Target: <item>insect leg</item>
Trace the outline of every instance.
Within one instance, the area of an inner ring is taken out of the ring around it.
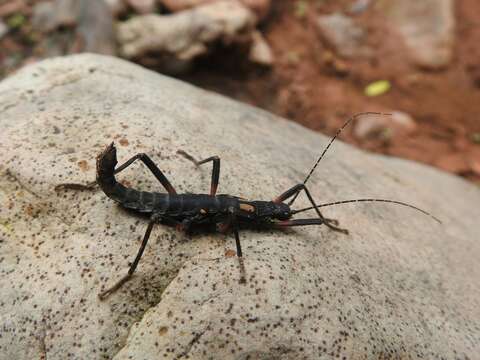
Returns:
[[[289,198],[300,192],[304,186],[302,183],[300,183],[287,190],[275,199],[272,201],[276,203],[281,203],[288,199]]]
[[[159,219],[158,215],[153,215],[151,218],[147,228],[141,245],[133,263],[131,265],[129,269],[127,274],[118,281],[115,285],[108,289],[102,292],[98,295],[101,301],[103,300],[118,289],[127,281],[131,278],[142,256],[150,236],[153,226]]]
[[[217,230],[222,233],[226,233],[231,229],[234,235],[236,244],[237,259],[239,260],[240,272],[241,276],[239,281],[241,284],[246,283],[246,274],[243,255],[240,240],[237,220],[235,211],[234,207],[229,209],[229,214],[227,219],[221,219],[221,221],[216,222],[217,226]]]
[[[323,216],[306,186],[302,183],[300,183],[287,190],[274,200],[274,202],[279,203],[284,201],[293,196],[295,196],[302,190],[304,190],[308,198],[320,219],[321,219],[326,226],[335,231],[341,232],[347,234],[348,234],[348,230],[337,227],[338,222],[332,219],[328,219]]]
[[[314,218],[315,219],[296,219],[281,221],[275,222],[271,225],[276,228],[280,228],[297,226],[316,225],[321,225],[325,223],[322,219],[318,219]]]
[[[149,156],[144,153],[139,153],[131,158],[121,165],[115,169],[114,174],[117,174],[125,169],[137,160],[142,161],[167,191],[170,194],[176,194],[175,190],[169,181],[162,172],[150,158]]]
[[[213,156],[200,161],[198,161],[192,156],[182,150],[178,150],[177,153],[182,155],[187,159],[191,161],[197,166],[199,166],[208,162],[212,161],[213,163],[212,175],[210,195],[214,195],[216,194],[219,182],[220,170],[220,158],[217,156]]]
[[[237,257],[239,261],[240,267],[240,271],[241,275],[240,279],[240,283],[245,283],[246,281],[246,274],[243,257],[238,228],[238,225],[236,217],[235,209],[231,208],[230,207],[229,212],[230,214],[228,220],[228,226],[231,227],[234,234],[235,239],[236,243]]]
[[[143,153],[139,153],[131,158],[121,165],[114,170],[114,174],[118,174],[129,166],[138,159],[143,162],[156,178],[170,194],[176,194],[175,190],[169,181],[162,172],[149,157],[149,156]],[[97,187],[97,182],[96,181],[85,184],[68,183],[57,185],[55,188],[56,192],[62,189],[81,190],[93,190]]]
[[[231,222],[230,222],[234,235],[236,244],[237,256],[238,257],[240,258],[243,257],[242,252],[240,240],[239,235],[238,227],[235,214],[232,214],[231,217]]]
[[[55,191],[59,191],[65,189],[75,190],[84,191],[89,191],[94,190],[97,188],[97,184],[98,185],[96,181],[93,181],[86,184],[72,183],[64,183],[56,185],[54,189]]]

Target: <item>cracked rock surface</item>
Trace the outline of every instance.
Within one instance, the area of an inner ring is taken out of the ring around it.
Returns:
[[[114,139],[120,162],[141,151],[149,154],[180,192],[209,192],[210,168],[196,168],[176,151],[181,149],[201,159],[216,154],[222,159],[219,192],[266,200],[273,198],[303,178],[328,140],[323,136],[265,112],[154,73],[118,59],[91,55],[80,55],[44,61],[27,68],[0,83],[0,271],[0,359],[400,359],[474,359],[480,351],[480,296],[479,189],[463,180],[411,162],[370,155],[337,141],[309,182],[310,191],[320,203],[362,197],[382,197],[410,202],[434,213],[443,221],[442,226],[412,209],[386,204],[359,204],[324,208],[323,213],[350,230],[350,235],[337,234],[320,225],[285,231],[241,231],[247,282],[239,285],[239,263],[231,251],[236,248],[231,234],[205,233],[189,236],[161,224],[155,227],[135,277],[101,303],[96,295],[125,274],[138,249],[147,221],[118,207],[101,192],[54,191],[54,186],[63,182],[88,182],[95,178],[95,156]],[[142,165],[136,164],[118,176],[121,181],[139,189],[161,189]],[[294,208],[309,205],[301,195]]]

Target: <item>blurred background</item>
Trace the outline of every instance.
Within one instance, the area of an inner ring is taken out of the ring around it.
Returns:
[[[342,133],[341,139],[365,149],[423,162],[461,176],[480,185],[480,1],[473,0],[131,0],[0,0],[0,79],[31,63],[50,57],[83,52],[91,52],[118,56],[157,71],[262,108],[332,136],[348,117],[359,111],[391,112],[391,116],[362,117]]]

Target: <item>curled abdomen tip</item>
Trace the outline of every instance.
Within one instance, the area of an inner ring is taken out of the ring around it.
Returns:
[[[114,175],[115,167],[117,163],[116,149],[113,142],[105,148],[105,149],[97,158],[97,181],[105,192],[108,192],[115,183]]]

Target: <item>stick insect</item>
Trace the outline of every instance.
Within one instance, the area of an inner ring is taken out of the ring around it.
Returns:
[[[139,153],[117,167],[117,155],[114,143],[110,144],[97,158],[96,171],[96,181],[87,185],[75,184],[62,184],[57,186],[56,190],[63,188],[81,190],[93,189],[98,185],[107,196],[125,208],[149,215],[150,219],[138,252],[126,275],[121,278],[111,287],[99,294],[100,299],[104,299],[119,288],[132,277],[142,257],[153,228],[156,223],[174,224],[179,231],[188,231],[193,226],[203,224],[215,224],[218,231],[225,232],[231,231],[235,237],[236,252],[243,270],[243,256],[238,227],[242,225],[280,229],[297,226],[324,225],[336,232],[348,234],[348,230],[339,227],[338,221],[326,217],[320,212],[320,208],[341,204],[360,202],[385,202],[405,206],[416,210],[440,222],[436,217],[417,207],[400,201],[384,199],[355,199],[317,205],[306,184],[334,141],[345,127],[356,118],[366,115],[383,115],[379,113],[365,112],[354,115],[344,123],[327,145],[302,183],[294,185],[271,201],[247,200],[237,196],[217,194],[220,174],[220,157],[214,156],[198,161],[186,152],[179,150],[178,153],[194,163],[197,167],[210,162],[213,164],[209,194],[178,194],[168,179],[147,154]],[[142,161],[167,192],[163,193],[141,191],[121,185],[114,176],[138,160]],[[311,205],[310,207],[294,210],[292,206],[300,192],[305,193]],[[294,219],[293,216],[312,209],[317,214],[315,218]]]

